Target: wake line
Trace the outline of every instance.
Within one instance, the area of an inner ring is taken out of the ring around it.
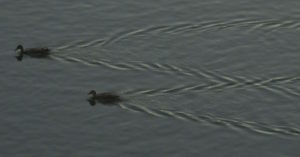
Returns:
[[[173,65],[165,64],[153,63],[155,64],[143,63],[139,62],[125,63],[115,63],[111,61],[107,60],[99,60],[91,59],[89,60],[81,59],[73,57],[56,55],[52,55],[51,57],[56,60],[66,62],[70,62],[79,63],[92,66],[101,66],[112,69],[117,70],[127,70],[146,71],[150,71],[162,73],[178,73],[182,75],[190,76],[197,75],[195,74],[189,73],[179,67]]]
[[[153,26],[151,26],[147,28],[135,30],[124,32],[124,34],[120,34],[119,36],[114,37],[110,37],[114,39],[115,40],[110,40],[106,45],[112,44],[117,42],[123,39],[138,35],[156,33],[179,34],[191,32],[202,32],[212,30],[222,30],[237,27],[248,27],[249,30],[265,29],[267,30],[284,29],[282,28],[298,30],[300,26],[300,22],[296,21],[286,20],[288,21],[282,21],[270,19],[271,20],[245,20],[241,19],[243,20],[235,20],[227,22],[221,21],[207,21],[196,24],[194,23],[183,23],[171,25]]]
[[[147,114],[156,117],[164,118],[166,117],[178,119],[180,120],[193,122],[200,123],[207,123],[212,124],[218,126],[222,126],[227,127],[232,129],[235,128],[241,129],[243,130],[252,132],[265,135],[278,135],[295,136],[299,136],[300,134],[300,129],[295,127],[279,126],[270,125],[251,121],[244,121],[240,120],[223,118],[215,116],[208,114],[204,114],[198,115],[186,112],[170,110],[166,109],[156,109],[143,106],[139,105],[132,104],[126,103],[128,104],[120,104],[120,108],[133,112],[135,112]]]
[[[179,93],[191,91],[213,91],[211,90],[219,91],[236,88],[255,87],[265,90],[269,92],[276,93],[283,95],[290,96],[299,96],[300,93],[292,89],[285,87],[281,87],[280,85],[291,83],[295,82],[300,80],[299,76],[294,77],[290,77],[282,76],[265,79],[261,78],[252,78],[240,76],[228,76],[215,72],[202,69],[201,70],[193,68],[185,67],[179,67],[174,65],[166,64],[155,63],[133,62],[115,63],[109,60],[97,60],[93,59],[89,60],[81,59],[73,57],[65,56],[61,56],[53,55],[52,58],[62,62],[70,62],[79,63],[90,66],[102,66],[111,69],[121,71],[140,71],[145,72],[149,71],[166,74],[175,74],[194,78],[198,78],[202,83],[204,78],[212,83],[205,84],[197,84],[181,85],[178,87],[173,87],[157,89],[137,89],[130,91],[126,91],[127,93],[136,94],[144,94],[155,95],[171,93]]]
[[[180,85],[172,87],[158,88],[150,88],[136,89],[123,91],[122,93],[129,95],[142,95],[155,96],[169,94],[185,94],[188,92],[207,92],[211,91],[220,92],[227,89],[233,89],[249,87],[249,84],[237,83],[241,86],[233,86],[232,84],[226,83],[199,83],[201,84],[196,84]],[[275,93],[279,95],[288,97],[293,96],[300,96],[300,93],[291,89],[285,88],[280,87],[280,86],[273,85],[271,86],[261,85],[259,86],[253,86],[264,90],[265,90],[271,93]]]
[[[124,30],[117,32],[110,36],[106,38],[100,38],[88,41],[84,40],[76,40],[72,42],[58,46],[53,50],[59,51],[72,49],[79,48],[96,47],[101,46],[106,46],[117,42],[121,40],[135,36],[155,33],[156,34],[164,33],[171,34],[181,34],[191,32],[203,32],[213,30],[223,30],[233,28],[242,28],[246,27],[249,29],[244,31],[246,32],[261,29],[269,30],[284,29],[290,29],[298,31],[300,30],[300,22],[295,20],[284,20],[268,19],[264,20],[246,19],[237,19],[229,21],[220,21],[214,20],[197,23],[182,23],[166,25],[154,26],[150,26],[145,28],[129,30]]]
[[[238,85],[248,84],[251,85],[257,85],[276,84],[285,84],[295,82],[300,80],[300,76],[290,77],[285,76],[281,76],[265,79],[261,78],[255,79],[250,79],[246,77],[240,76],[228,76],[211,71],[208,71],[204,69],[199,70],[199,69],[188,67],[181,67],[169,64],[154,63],[134,62],[123,62],[115,63],[109,60],[101,60],[89,59],[89,60],[66,56],[53,55],[52,58],[59,61],[79,63],[92,66],[102,66],[113,69],[121,70],[126,70],[147,71],[151,71],[165,73],[173,73],[203,79],[203,78],[211,80],[218,82],[224,82],[231,83],[236,86],[237,82],[243,83]]]
[[[286,20],[288,21],[281,21],[270,19],[272,20],[235,20],[227,22],[219,21],[210,21],[202,22],[197,24],[193,23],[183,23],[171,25],[156,26],[152,26],[144,29],[134,30],[133,31],[124,33],[117,37],[114,37],[115,39],[105,45],[113,44],[123,39],[138,35],[145,34],[157,33],[157,34],[161,33],[174,34],[179,34],[191,32],[202,32],[212,30],[222,30],[237,27],[248,27],[249,30],[265,29],[268,30],[282,29],[284,28],[289,29],[293,29],[298,30],[300,26],[300,22],[296,21]]]

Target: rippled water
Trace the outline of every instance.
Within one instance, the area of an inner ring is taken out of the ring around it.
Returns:
[[[295,0],[287,1],[252,1],[246,2],[233,0],[223,1],[218,0],[202,1],[102,1],[70,2],[64,1],[9,1],[5,0],[0,2],[0,41],[1,45],[0,62],[1,109],[0,156],[161,156],[300,156],[300,115],[299,98],[300,94],[299,51],[300,31],[299,2]],[[126,101],[116,106],[90,105],[86,100],[88,91],[92,89],[102,92],[112,91],[120,94]],[[22,62],[16,61],[14,49],[19,43],[27,47],[49,47],[52,53],[49,59],[39,59],[25,57]]]

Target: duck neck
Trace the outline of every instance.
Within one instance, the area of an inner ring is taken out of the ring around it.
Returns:
[[[88,94],[92,96],[89,98],[94,99],[96,98],[96,93],[95,92],[92,92]]]
[[[22,55],[24,53],[24,49],[22,45],[20,48],[19,46],[20,52]]]
[[[23,55],[22,51],[17,57],[16,55],[16,57],[18,61],[22,61]]]

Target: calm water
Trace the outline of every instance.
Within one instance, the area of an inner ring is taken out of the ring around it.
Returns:
[[[142,156],[146,157],[167,156],[263,156],[300,156],[300,136],[300,61],[300,19],[299,14],[300,2],[296,0],[284,1],[257,1],[245,2],[236,0],[172,1],[77,1],[71,3],[57,0],[49,1],[15,1],[1,0],[0,5],[0,41],[1,45],[0,62],[0,94],[1,98],[0,103],[0,155],[5,157],[20,156],[26,157],[37,156],[51,157],[56,156]],[[88,91],[92,89],[102,92],[112,91],[120,94],[127,101],[115,106],[105,106],[98,104],[92,108],[86,100]],[[22,62],[16,61],[14,49],[19,43],[27,47],[49,47],[52,51],[51,59],[38,59],[26,57]]]

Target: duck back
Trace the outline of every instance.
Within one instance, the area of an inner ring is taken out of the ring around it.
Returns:
[[[111,93],[103,93],[96,95],[96,97],[95,97],[98,102],[105,104],[114,104],[122,101],[121,97],[117,95],[115,95]]]
[[[28,55],[32,57],[44,57],[49,55],[50,53],[50,49],[46,48],[32,48],[28,49],[25,49],[24,54]]]

